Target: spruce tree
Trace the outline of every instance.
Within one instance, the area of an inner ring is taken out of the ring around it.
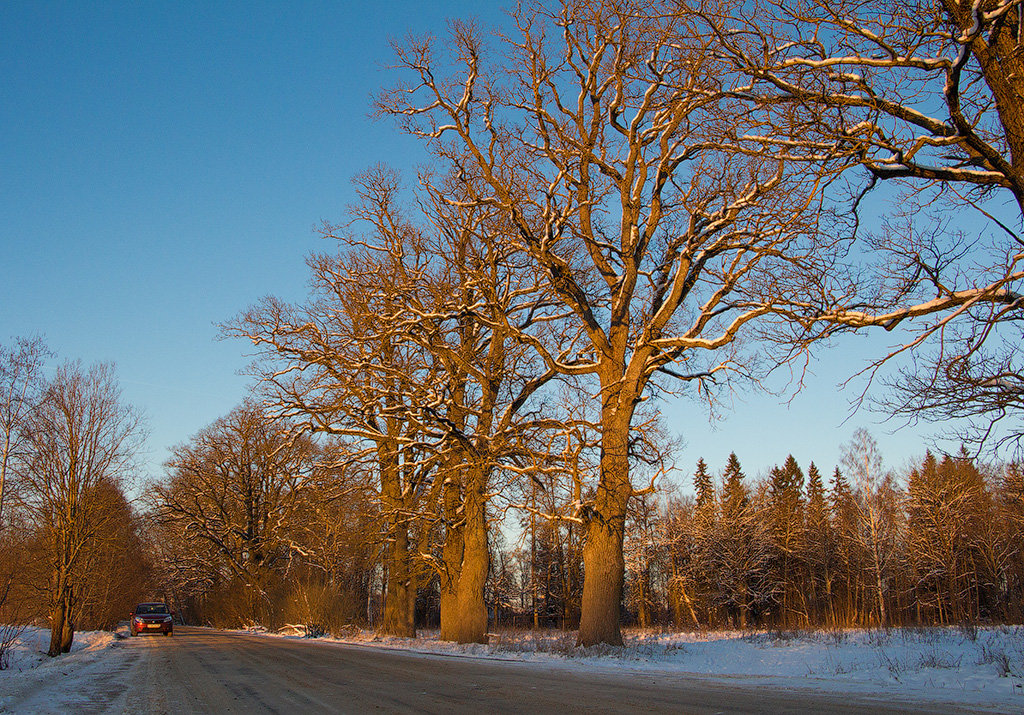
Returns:
[[[833,542],[823,482],[821,475],[816,465],[812,461],[807,472],[806,543],[807,563],[809,572],[813,614],[816,620],[821,621],[827,616],[831,618]]]
[[[694,474],[694,485],[696,496],[696,504],[698,512],[705,512],[714,506],[715,497],[714,486],[710,474],[708,473],[706,464],[702,457],[697,462],[697,468]]]
[[[1003,474],[1000,485],[999,499],[1003,509],[1013,522],[1020,528],[1024,528],[1024,467],[1017,463],[1011,463],[1004,468]]]
[[[829,498],[831,530],[834,538],[834,557],[836,564],[836,578],[832,588],[833,598],[832,607],[834,622],[838,625],[853,625],[857,610],[856,600],[858,591],[859,555],[856,545],[857,514],[851,489],[848,482],[840,469],[836,467],[833,474]]]
[[[1018,463],[1011,463],[1004,468],[999,487],[999,497],[1000,547],[1005,556],[1005,566],[1003,570],[1001,601],[1005,620],[1020,623],[1024,618],[1024,540],[1021,535],[1024,534],[1024,468]]]
[[[694,476],[694,484],[696,495],[695,507],[691,521],[692,565],[691,573],[694,595],[704,604],[709,614],[713,615],[710,603],[714,598],[717,580],[714,574],[714,552],[718,536],[714,485],[704,460],[700,458]]]
[[[781,626],[786,627],[796,626],[799,613],[807,614],[806,595],[799,583],[803,575],[804,545],[803,473],[793,456],[789,455],[782,467],[774,467],[771,472],[768,486],[769,508],[769,529],[774,552],[773,563],[773,572],[781,594]]]
[[[745,477],[736,453],[731,453],[722,477],[721,512],[714,552],[714,570],[718,602],[724,606],[729,617],[738,628],[745,628],[752,615],[763,603],[765,593],[767,552],[763,547],[764,539],[760,537],[756,516],[751,509],[749,491],[744,481]]]
[[[737,456],[734,451],[729,456],[723,476],[722,500],[722,509],[723,521],[735,521],[747,507],[749,502],[749,495],[743,482],[744,476]]]

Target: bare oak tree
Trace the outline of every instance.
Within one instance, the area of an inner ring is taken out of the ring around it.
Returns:
[[[244,316],[241,330],[265,350],[267,368],[262,374],[275,396],[317,431],[336,434],[366,445],[379,469],[382,513],[399,525],[417,523],[421,539],[433,530],[444,539],[439,559],[425,558],[440,580],[442,638],[468,642],[484,642],[487,625],[485,586],[489,569],[488,510],[491,494],[526,470],[529,432],[555,420],[535,410],[536,395],[556,373],[537,358],[532,344],[551,344],[558,324],[535,270],[506,240],[509,227],[495,209],[450,200],[466,190],[454,176],[421,175],[418,202],[404,201],[397,173],[377,166],[355,179],[360,201],[349,209],[350,223],[324,227],[323,234],[337,240],[343,251],[311,259],[320,295],[286,320],[269,304]],[[401,567],[388,558],[388,572],[398,577],[413,566]],[[388,586],[392,594],[405,587],[406,578]],[[399,489],[401,472],[414,480]],[[420,544],[412,551],[422,557],[430,550]],[[403,541],[398,535],[388,537],[389,545]]]
[[[422,515],[433,513],[428,503],[437,501],[442,482],[434,478],[438,464],[436,439],[425,431],[422,412],[433,404],[429,392],[441,369],[436,360],[419,346],[403,339],[403,292],[417,288],[409,278],[423,270],[428,256],[404,230],[376,249],[357,235],[347,236],[342,252],[313,255],[307,260],[312,273],[312,295],[304,305],[287,305],[270,297],[242,314],[227,331],[251,340],[263,358],[254,367],[263,392],[277,412],[295,421],[302,429],[343,439],[349,444],[348,460],[363,463],[375,479],[386,578],[384,611],[381,629],[390,635],[415,636],[414,605],[422,565],[418,555],[425,552],[429,532]],[[366,196],[390,195],[388,180],[382,173],[370,172],[356,180]],[[370,202],[364,206],[369,218],[381,210]]]
[[[189,442],[175,447],[167,464],[170,480],[153,491],[155,517],[181,534],[182,547],[199,542],[198,548],[182,548],[172,559],[199,558],[226,572],[245,586],[247,617],[257,621],[272,577],[286,568],[296,546],[289,537],[297,522],[304,520],[302,493],[312,479],[316,463],[316,448],[307,437],[293,435],[289,423],[268,417],[259,406],[248,402],[196,434]]]
[[[456,22],[446,43],[416,39],[396,48],[404,83],[378,98],[379,112],[400,117],[406,130],[424,139],[439,161],[465,180],[464,194],[476,205],[498,209],[515,231],[509,240],[537,266],[586,339],[586,344],[539,350],[552,370],[597,379],[602,437],[600,477],[593,498],[579,507],[578,516],[586,522],[585,577],[579,643],[621,643],[619,613],[623,584],[623,531],[628,505],[636,490],[630,476],[631,427],[637,406],[664,379],[680,381],[706,395],[718,379],[755,374],[756,366],[741,340],[778,325],[771,316],[808,307],[808,296],[822,293],[814,283],[830,266],[830,251],[803,220],[818,186],[814,174],[789,171],[789,148],[748,145],[746,138],[763,120],[732,98],[728,64],[722,63],[688,20],[658,3],[567,1],[553,9],[529,4],[513,14],[518,32],[500,42],[504,58],[492,62],[476,29]],[[764,364],[793,356],[785,348],[774,354],[764,345]]]
[[[897,413],[939,421],[963,417],[976,423],[964,436],[986,441],[996,422],[1003,421],[1000,441],[1021,448],[1024,384],[1019,356],[1024,278],[1024,101],[1024,5],[1018,0],[900,0],[895,2],[847,0],[720,2],[679,0],[678,11],[705,19],[707,32],[716,34],[722,58],[751,79],[742,98],[799,117],[806,127],[805,135],[789,147],[817,156],[835,172],[845,172],[854,183],[853,209],[866,241],[864,256],[874,256],[872,293],[860,293],[858,306],[840,306],[821,317],[847,327],[910,327],[891,353],[876,361],[875,369],[897,354],[912,352],[914,361],[890,386],[898,396],[882,402]],[[883,185],[891,190],[892,206],[882,195],[871,201],[866,192]],[[766,148],[775,147],[780,137],[768,130],[760,134]],[[864,226],[879,211],[884,218],[879,227]]]

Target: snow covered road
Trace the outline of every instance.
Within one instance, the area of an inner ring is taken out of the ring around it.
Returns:
[[[5,712],[69,713],[285,712],[657,712],[690,713],[744,712],[959,713],[985,711],[966,704],[902,700],[892,694],[832,693],[835,683],[793,678],[772,680],[762,678],[697,676],[629,668],[580,667],[577,663],[500,661],[487,658],[421,654],[404,651],[180,627],[173,638],[154,636],[120,640],[106,647],[74,653],[65,661],[47,660],[31,671],[0,673],[0,681],[14,675],[0,690],[0,707]]]

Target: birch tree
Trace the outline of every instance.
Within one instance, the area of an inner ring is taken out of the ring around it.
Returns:
[[[595,379],[602,435],[600,476],[593,496],[577,513],[586,524],[585,575],[579,643],[621,643],[619,616],[624,570],[622,543],[627,506],[636,489],[630,478],[630,431],[637,405],[661,384],[657,374],[706,396],[716,381],[752,374],[756,367],[742,340],[781,325],[770,317],[805,308],[832,259],[828,245],[815,245],[805,211],[818,187],[813,174],[789,172],[788,149],[745,151],[745,135],[761,120],[731,99],[729,67],[719,61],[691,23],[661,5],[569,0],[548,8],[529,4],[513,14],[517,32],[499,42],[504,59],[492,60],[478,31],[458,22],[444,43],[417,39],[395,48],[403,83],[379,96],[379,112],[399,117],[406,130],[423,139],[438,160],[466,179],[466,193],[475,204],[498,209],[514,229],[514,243],[541,271],[587,341],[559,351],[537,347],[552,370]],[[767,343],[760,353],[768,359],[792,357],[785,349],[772,356]]]
[[[120,516],[120,512],[93,503],[104,493],[99,487],[105,482],[120,484],[131,476],[132,461],[140,445],[141,421],[137,413],[122,402],[111,364],[98,364],[84,370],[78,362],[61,365],[47,383],[40,402],[32,412],[29,423],[29,456],[24,470],[19,477],[19,505],[26,510],[43,540],[50,581],[47,590],[51,635],[48,656],[70,652],[76,626],[73,617],[79,610],[85,586],[80,579],[89,577],[78,570],[80,563],[109,519]]]
[[[880,625],[887,626],[890,617],[886,608],[889,580],[898,556],[898,507],[891,475],[883,469],[883,461],[876,442],[869,432],[859,428],[844,448],[841,460],[854,490],[852,505],[858,510],[856,528],[852,535],[866,554],[870,583],[875,595],[875,601]]]
[[[41,338],[17,339],[14,347],[0,346],[0,530],[4,529],[3,510],[7,493],[9,475],[13,474],[15,465],[25,458],[28,439],[26,428],[44,382],[42,372],[43,362],[50,354]]]

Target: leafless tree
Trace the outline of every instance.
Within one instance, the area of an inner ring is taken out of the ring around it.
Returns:
[[[844,448],[842,462],[854,488],[852,505],[859,511],[855,532],[850,536],[855,536],[858,544],[867,555],[867,566],[869,570],[880,624],[887,627],[889,619],[886,606],[889,579],[899,555],[898,549],[899,507],[891,474],[883,469],[882,457],[874,438],[865,429],[858,429]]]
[[[141,601],[152,593],[154,565],[153,557],[142,537],[142,522],[118,483],[109,479],[103,479],[90,488],[87,502],[90,513],[86,514],[85,520],[99,525],[75,566],[75,580],[79,585],[72,619],[77,628],[84,630],[114,630],[119,622]]]
[[[415,235],[398,226],[378,244],[360,234],[345,234],[342,251],[311,256],[312,295],[304,305],[288,305],[270,298],[244,312],[226,331],[252,340],[262,359],[253,367],[269,405],[307,431],[335,436],[349,442],[348,460],[363,463],[375,479],[385,575],[385,602],[381,630],[392,635],[415,635],[414,607],[421,566],[419,554],[426,553],[430,529],[423,517],[438,500],[443,481],[435,479],[440,449],[435,435],[427,432],[423,414],[437,407],[432,392],[443,366],[414,342],[405,339],[404,293],[420,289],[414,278],[426,269],[431,257]],[[391,175],[384,170],[369,172],[355,180],[365,200],[354,212],[372,224],[388,224],[379,202],[393,199]],[[328,225],[326,235],[340,232]]]
[[[39,403],[32,412],[29,421],[29,455],[24,469],[19,475],[19,506],[25,509],[43,542],[50,582],[48,590],[51,638],[48,654],[54,656],[70,651],[76,627],[72,616],[79,611],[84,587],[82,580],[90,577],[79,570],[80,562],[108,520],[118,516],[118,511],[102,508],[95,503],[103,491],[98,487],[105,482],[120,484],[131,476],[132,461],[142,437],[140,416],[121,400],[112,365],[98,364],[84,370],[79,363],[67,363],[60,367],[46,385]]]
[[[302,493],[312,479],[316,463],[316,448],[307,437],[294,435],[288,422],[267,417],[259,406],[248,402],[199,432],[189,442],[175,447],[167,464],[169,481],[151,490],[155,517],[181,534],[181,549],[174,558],[210,560],[246,586],[248,617],[256,621],[267,598],[266,590],[275,574],[285,570],[294,551],[302,549],[289,538],[296,524],[304,519]],[[199,543],[198,551],[189,545]]]
[[[871,293],[860,292],[860,304],[842,306],[821,316],[848,327],[911,327],[873,369],[910,350],[915,361],[889,384],[897,396],[880,400],[887,408],[911,417],[940,421],[962,417],[975,422],[967,435],[984,442],[1001,422],[997,444],[1021,447],[1024,385],[1019,357],[1024,275],[1024,239],[1020,233],[1024,195],[1024,59],[1021,51],[1024,11],[1021,0],[901,0],[897,1],[821,0],[799,3],[777,0],[726,3],[679,0],[680,12],[701,16],[718,39],[718,52],[751,82],[742,91],[743,100],[767,104],[787,118],[795,113],[806,125],[806,134],[791,147],[814,151],[834,171],[852,177],[855,226],[865,226],[870,213],[883,213],[881,228],[860,228],[867,256],[873,255]],[[872,201],[866,193],[882,185],[892,189],[890,206],[883,195]],[[768,130],[760,135],[766,149],[776,146],[778,137]]]
[[[376,460],[381,474],[381,512],[401,526],[417,521],[421,538],[433,529],[444,539],[439,559],[426,559],[440,580],[442,637],[465,642],[483,642],[487,626],[485,588],[488,569],[488,503],[492,494],[527,471],[532,432],[555,420],[537,409],[538,394],[556,373],[537,358],[533,344],[550,344],[555,337],[557,320],[534,268],[506,241],[509,227],[497,210],[454,200],[467,191],[456,176],[421,174],[419,193],[406,199],[396,173],[379,165],[355,178],[359,202],[349,209],[351,221],[342,226],[324,226],[323,234],[338,241],[342,252],[311,259],[320,295],[303,308],[301,324],[268,305],[245,315],[239,329],[264,349],[269,369],[261,374],[279,402],[307,421],[311,429],[341,435],[374,448],[365,452]],[[406,581],[393,563],[388,569],[397,579],[388,590],[395,595]],[[411,629],[411,609],[403,621],[402,634]],[[410,552],[421,555],[430,550],[420,545]],[[335,325],[330,335],[318,326]],[[402,478],[414,480],[398,489]]]
[[[41,339],[37,337],[29,339],[22,338],[17,340],[14,348],[6,348],[0,344],[0,531],[3,527],[3,508],[5,501],[9,476],[13,471],[15,462],[26,457],[25,448],[28,436],[25,430],[32,410],[37,402],[44,380],[42,373],[43,362],[51,354]]]
[[[0,537],[9,542],[13,535],[7,533],[7,515],[4,510],[12,477],[28,456],[27,450],[28,434],[26,430],[32,411],[37,403],[44,381],[42,370],[43,362],[51,354],[40,337],[16,339],[14,348],[0,346]],[[10,601],[15,578],[20,570],[18,559],[8,559],[0,573],[0,605],[4,626],[0,627],[0,670],[6,667],[10,647],[23,630],[26,616],[25,609]],[[5,549],[10,552],[17,552],[21,549]]]
[[[441,637],[464,642],[484,642],[487,622],[484,592],[488,568],[487,510],[491,492],[501,491],[501,483],[522,473],[531,432],[555,421],[557,416],[536,411],[536,396],[556,373],[538,361],[529,344],[551,342],[557,323],[534,270],[506,241],[509,228],[497,211],[454,201],[462,187],[458,178],[422,176],[419,209],[425,225],[418,227],[395,200],[397,177],[376,173],[375,181],[362,183],[365,211],[360,215],[371,223],[379,246],[400,250],[411,234],[431,257],[429,268],[408,277],[394,316],[396,339],[415,344],[438,365],[436,384],[428,387],[430,403],[420,416],[425,430],[434,433],[440,453],[438,478],[443,480],[445,539],[441,569]]]
[[[628,504],[636,489],[630,478],[630,435],[636,408],[665,378],[708,394],[717,381],[756,374],[756,360],[743,350],[743,338],[796,324],[771,317],[808,309],[808,296],[821,295],[820,278],[828,272],[833,255],[805,219],[819,185],[812,172],[790,172],[789,148],[746,142],[763,120],[734,99],[727,79],[731,70],[689,21],[663,4],[569,0],[553,6],[526,5],[513,14],[518,32],[500,42],[505,59],[492,61],[477,30],[456,22],[446,43],[415,39],[396,48],[404,83],[379,97],[379,112],[400,117],[406,129],[427,141],[436,158],[465,179],[465,193],[475,205],[497,208],[513,228],[516,247],[539,267],[587,341],[556,352],[537,346],[550,368],[569,375],[589,375],[597,381],[602,440],[601,471],[593,499],[580,506],[578,517],[586,521],[585,580],[579,643],[621,643],[619,615],[624,569],[621,543]],[[759,350],[765,364],[794,355],[785,348],[772,355],[770,340]]]

